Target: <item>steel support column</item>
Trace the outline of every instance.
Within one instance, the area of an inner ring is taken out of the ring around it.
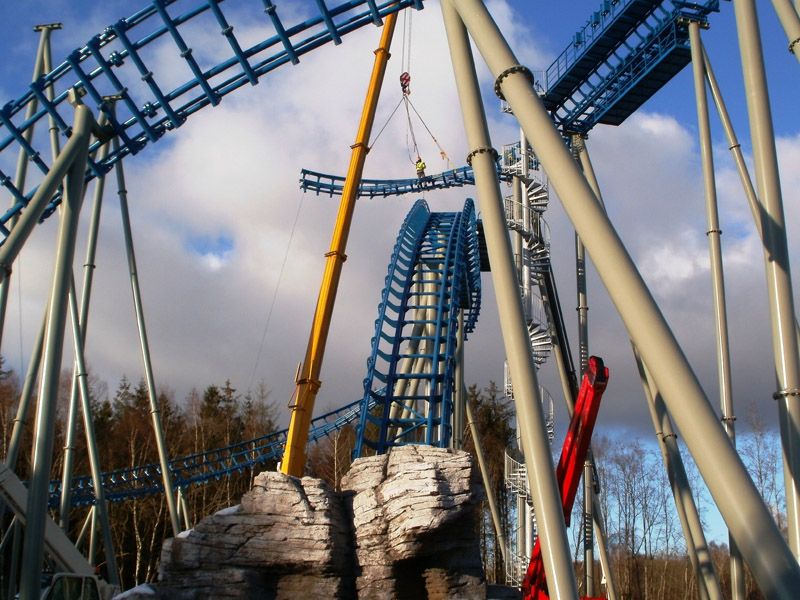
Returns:
[[[158,452],[160,467],[173,535],[180,533],[180,526],[167,449],[161,422],[159,402],[156,391],[139,282],[127,200],[127,192],[122,162],[118,161],[115,166],[121,215],[132,294],[148,393],[152,424]],[[113,138],[113,148],[116,153],[119,149],[119,138]]]
[[[735,438],[731,367],[728,333],[728,324],[722,256],[721,239],[722,232],[719,223],[712,143],[706,89],[705,85],[707,77],[704,60],[704,53],[700,33],[700,24],[696,21],[692,21],[688,24],[692,58],[692,63],[697,113],[706,206],[707,232],[711,270],[713,302],[714,309],[719,391],[723,425],[732,445],[736,445]],[[729,532],[731,583],[734,600],[741,600],[744,595],[744,576],[742,560],[734,538]]]
[[[610,558],[608,554],[607,540],[603,528],[602,512],[598,493],[594,492],[594,486],[592,486],[592,518],[594,525],[594,532],[598,543],[601,565],[606,575],[609,600],[614,600],[616,596],[616,590]],[[605,213],[605,207],[598,181],[596,177],[584,137],[573,136],[573,155],[577,151],[577,158],[584,176]],[[588,362],[588,299],[586,289],[586,270],[585,247],[576,232],[576,241],[583,251],[583,278],[584,296],[583,300],[585,307],[584,315],[586,331],[582,334],[586,336],[586,358]],[[593,466],[592,472],[595,472],[594,465],[593,451],[590,445],[588,459]],[[582,359],[582,372],[586,368]],[[571,417],[572,410],[570,407],[569,412]]]
[[[75,358],[75,368],[73,380],[79,391],[88,456],[95,497],[94,513],[99,521],[103,537],[103,543],[109,583],[119,586],[119,578],[108,510],[103,485],[102,472],[95,432],[87,379],[88,375],[84,359],[84,346],[85,322],[80,321],[79,312],[73,280],[70,280],[69,307],[72,324]],[[62,479],[62,492],[70,487],[70,479]],[[93,555],[90,563],[95,564]]]
[[[742,462],[731,445],[675,338],[611,223],[600,207],[595,196],[575,164],[534,89],[525,68],[521,67],[483,4],[480,0],[454,0],[454,4],[497,80],[497,87],[512,107],[576,229],[584,243],[630,335],[652,372],[655,381],[676,421],[722,515],[738,542],[763,592],[770,597],[792,599],[800,587],[800,568],[754,486]]]
[[[65,436],[64,459],[62,473],[62,486],[59,516],[61,528],[68,532],[71,507],[71,488],[69,484],[73,474],[74,453],[79,389],[78,360],[76,355],[69,403]],[[88,321],[88,312],[90,303],[100,216],[105,180],[105,174],[97,178],[95,185],[84,269],[81,305],[78,320],[82,348],[85,344]],[[97,159],[100,163],[107,157],[110,146],[107,142],[99,150]],[[75,299],[74,279],[70,289],[70,305]],[[107,118],[104,112],[97,121],[103,127]]]
[[[798,15],[798,11],[789,0],[772,0],[773,5],[789,41],[788,49],[800,62],[800,15]]]
[[[800,492],[798,488],[800,473],[800,364],[795,326],[795,316],[789,257],[774,135],[760,37],[758,17],[753,0],[734,0],[734,4],[750,125],[752,148],[755,166],[758,195],[764,209],[762,225],[776,377],[779,388],[775,395],[778,402],[784,462],[788,535],[789,544],[796,558],[800,557]],[[742,544],[741,538],[734,534],[738,542]]]
[[[522,446],[536,515],[550,595],[556,599],[577,598],[577,590],[547,435],[537,379],[523,311],[510,243],[506,228],[503,205],[495,167],[496,152],[491,145],[467,33],[456,9],[460,11],[461,2],[443,2],[442,10],[469,147],[483,218],[485,237],[492,267],[492,274],[505,350],[515,390],[515,407],[521,434]]]
[[[32,78],[32,82],[36,82],[40,76],[49,71],[50,35],[53,30],[61,29],[61,23],[36,25],[33,30],[40,33],[39,41]],[[23,193],[27,176],[27,168],[30,161],[28,155],[22,147],[18,155],[14,186]],[[0,347],[2,342],[10,283],[10,277],[5,277],[0,282]],[[38,109],[38,99],[34,97],[27,105],[25,116],[26,121],[30,120]],[[30,144],[34,133],[34,128],[32,124],[23,134],[23,138]],[[11,223],[12,228],[16,223],[18,217],[13,217]],[[52,93],[52,86],[47,89]]]
[[[65,157],[59,170],[54,164],[51,174],[66,171],[66,181],[54,276],[49,305],[43,362],[43,369],[34,437],[34,457],[27,504],[25,540],[23,550],[23,562],[26,566],[22,574],[20,594],[22,600],[37,600],[41,592],[40,583],[44,553],[44,534],[49,494],[49,483],[55,428],[55,416],[67,306],[66,302],[72,269],[79,212],[82,199],[89,142],[93,119],[88,107],[79,104],[75,109],[75,118],[71,137],[58,161]],[[50,186],[41,185],[39,189],[50,187],[53,192],[61,181],[53,180]],[[11,234],[21,229],[22,220]],[[2,259],[4,265],[11,264]]]
[[[578,338],[580,373],[584,373],[588,364],[589,351],[588,330],[588,300],[587,291],[585,247],[576,231],[575,236],[575,260],[578,325]],[[592,453],[590,448],[584,472],[584,501],[583,516],[584,534],[583,538],[584,548],[584,579],[585,587],[584,591],[587,596],[594,596],[594,587],[593,572],[594,560],[592,526],[594,520],[593,513],[593,488],[591,481],[593,474]],[[572,135],[572,148],[575,159],[580,162],[583,142],[579,135]],[[599,187],[593,189],[599,198]]]
[[[49,309],[46,307],[42,320],[39,332],[33,346],[15,418],[9,443],[5,464],[11,471],[15,470],[22,440],[28,421],[30,407],[39,373],[41,363]]]
[[[503,527],[496,501],[493,488],[480,439],[480,435],[477,429],[472,409],[468,400],[465,405],[466,416],[468,425],[473,441],[486,494],[495,531],[497,543],[500,548],[504,562],[508,561],[506,542],[503,532]]]
[[[636,348],[632,346],[644,393],[658,441],[685,541],[690,562],[696,576],[701,599],[720,600],[722,596],[717,577],[689,482],[687,477],[674,430],[662,398],[653,384],[645,366]]]
[[[737,137],[728,113],[727,108],[705,48],[703,48],[703,56],[707,79],[728,143],[730,150],[735,162],[737,169],[754,221],[756,232],[763,244],[762,214],[764,210],[757,196]],[[795,320],[795,329],[799,349],[800,347],[800,327]],[[731,415],[731,429],[735,417]]]

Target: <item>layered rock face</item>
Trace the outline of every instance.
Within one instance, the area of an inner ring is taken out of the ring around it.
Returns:
[[[348,501],[353,519],[358,570],[357,583],[358,598],[393,600],[397,598],[486,598],[475,524],[475,509],[482,496],[482,489],[475,479],[470,454],[421,446],[402,446],[388,454],[356,460],[342,482],[343,492],[352,494]]]
[[[253,489],[243,496],[241,504],[203,519],[194,529],[164,543],[159,584],[125,593],[126,598],[185,600],[220,598],[260,598],[271,599],[324,598],[391,600],[402,598],[425,600],[486,598],[486,593],[476,531],[476,511],[483,492],[468,453],[420,446],[404,446],[384,455],[356,460],[342,483],[342,493],[332,492],[322,480],[306,477],[299,479],[268,471],[257,476]]]

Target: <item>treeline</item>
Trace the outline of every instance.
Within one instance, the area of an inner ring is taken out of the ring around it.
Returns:
[[[623,599],[649,599],[698,598],[697,585],[689,561],[659,451],[655,444],[622,435],[613,438],[598,436],[593,443],[601,490],[600,498],[618,596]],[[170,458],[186,456],[261,436],[276,430],[277,408],[270,402],[268,390],[262,382],[255,391],[241,393],[228,381],[221,385],[212,384],[178,402],[170,390],[162,387],[157,398]],[[133,383],[124,377],[112,395],[103,383],[90,377],[89,391],[102,467],[105,471],[158,462],[146,382]],[[112,531],[123,590],[156,578],[162,540],[173,535],[164,495],[156,495],[110,504]],[[499,505],[506,539],[514,535],[515,507],[504,479],[504,451],[516,444],[513,406],[493,383],[485,389],[470,387],[468,396],[486,457],[493,491]],[[745,419],[749,431],[739,435],[738,450],[778,524],[785,528],[785,518],[779,440],[752,409]],[[184,494],[190,525],[226,506],[237,504],[257,473],[277,465],[269,464],[186,489]],[[354,427],[345,427],[309,449],[308,474],[323,478],[336,490],[350,466],[355,439]],[[488,581],[505,583],[506,566],[498,546],[487,503],[476,523]],[[0,430],[3,456],[7,456],[21,385],[15,373],[3,370],[0,358]],[[66,415],[72,375],[63,375],[58,402],[53,479],[61,479]],[[579,492],[569,532],[576,572],[582,582],[582,499]],[[730,598],[728,545],[711,542],[710,550],[725,598]],[[15,471],[23,479],[30,477],[33,413],[29,416]],[[692,462],[684,457],[702,518],[709,516],[710,500]],[[82,423],[78,418],[75,476],[90,473]],[[78,539],[89,510],[82,508],[72,510],[71,539]],[[762,598],[749,572],[746,579],[748,599]],[[10,555],[4,551],[1,591],[5,593]],[[474,453],[473,441],[468,429],[463,434],[466,449]],[[596,562],[596,594],[603,574]],[[556,461],[561,448],[558,437],[552,449]],[[104,560],[101,547],[94,562],[102,567]],[[2,534],[10,522],[6,514]],[[81,548],[88,546],[84,535]]]
[[[611,564],[618,597],[627,600],[665,600],[698,598],[697,582],[687,556],[686,547],[659,449],[655,443],[646,443],[637,438],[621,434],[614,437],[595,436],[593,447],[600,488],[600,496]],[[517,533],[513,529],[516,509],[504,482],[504,450],[514,438],[512,403],[492,385],[484,391],[471,387],[469,396],[489,466],[490,475],[504,524],[503,536],[508,540]],[[746,431],[738,434],[737,449],[779,527],[786,533],[786,520],[779,435],[767,427],[761,415],[751,405],[744,419]],[[710,497],[688,453],[684,451],[683,458],[709,543],[709,550],[725,598],[731,598],[728,544],[714,539],[709,535]],[[506,570],[489,512],[486,506],[479,526],[487,578],[492,582],[505,583]],[[581,484],[568,532],[581,594],[585,594],[583,587],[583,488]],[[750,572],[746,569],[746,598],[754,600],[763,598]],[[601,572],[597,548],[595,544],[595,595],[605,589],[598,584],[607,576]],[[557,437],[552,446],[554,462],[558,460],[562,440]],[[467,439],[467,449],[472,450],[472,441]]]
[[[265,435],[276,430],[277,409],[269,400],[268,390],[262,382],[253,392],[240,393],[227,380],[223,385],[209,384],[203,391],[193,390],[183,402],[178,402],[170,390],[163,387],[158,394],[158,407],[170,458],[185,456]],[[89,388],[99,454],[103,471],[158,463],[157,447],[153,429],[148,389],[144,381],[133,383],[124,377],[111,396],[103,383],[91,378]],[[164,494],[109,504],[112,533],[123,590],[156,578],[162,540],[173,535]],[[237,503],[257,473],[267,468],[275,468],[275,463],[190,487],[183,491],[189,524],[193,524],[208,514]],[[12,372],[0,370],[0,430],[4,457],[8,456],[8,446],[19,400],[20,388],[17,376]],[[71,387],[71,373],[62,376],[58,400],[52,478],[61,480],[65,440],[65,426]],[[28,480],[31,469],[31,452],[35,408],[31,408],[15,471],[21,479]],[[90,474],[82,421],[79,417],[76,439],[74,476]],[[89,513],[88,508],[75,508],[70,515],[70,539],[80,539],[79,545],[85,553],[88,549],[88,536],[79,537]],[[3,552],[2,589],[6,588],[9,571],[10,552]],[[95,562],[104,574],[104,550],[99,547]],[[3,523],[3,534],[10,523],[7,514]],[[55,511],[52,515],[58,521],[59,515]]]

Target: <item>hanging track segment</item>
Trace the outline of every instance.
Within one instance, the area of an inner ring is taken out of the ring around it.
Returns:
[[[445,447],[450,443],[459,312],[463,312],[464,337],[474,329],[480,307],[480,257],[477,225],[473,201],[467,200],[463,211],[454,213],[432,213],[424,201],[418,200],[403,224],[392,255],[378,312],[367,371],[354,455],[360,456],[368,452],[384,453],[394,446],[416,443]]]
[[[397,196],[412,193],[422,193],[437,189],[446,189],[456,187],[471,186],[475,185],[474,174],[470,166],[464,166],[449,170],[422,178],[394,179],[362,179],[358,192],[358,196],[367,198]],[[318,195],[325,194],[330,196],[341,195],[345,179],[344,177],[302,169],[299,182],[301,189],[305,192],[311,191]],[[501,181],[510,182],[513,176],[498,169],[498,176]]]
[[[27,141],[26,134],[37,122],[53,117],[61,135],[69,138],[72,109],[66,97],[73,88],[96,116],[104,112],[109,118],[109,135],[118,136],[121,145],[102,160],[88,162],[87,180],[109,171],[113,164],[128,155],[135,154],[182,125],[193,114],[207,106],[217,106],[225,96],[246,85],[256,85],[262,77],[285,64],[297,64],[302,56],[330,42],[338,45],[344,36],[368,24],[382,25],[384,18],[408,7],[423,8],[423,0],[354,0],[329,2],[296,0],[281,14],[273,0],[251,0],[247,3],[200,0],[154,0],[148,7],[114,23],[69,54],[65,61],[30,85],[26,91],[0,108],[0,153],[23,151],[32,165],[45,176],[51,167],[43,158],[49,154],[46,140]],[[0,169],[0,182],[13,198],[13,205],[0,219],[0,243],[7,237],[9,221],[24,210],[36,189],[18,190],[11,177]],[[251,31],[258,22],[267,34],[254,44],[245,44],[235,36],[235,23]],[[157,71],[164,70],[163,57],[174,57],[173,73],[182,71],[182,75],[158,82]],[[215,31],[223,33],[216,45],[211,37],[202,37],[202,43],[193,48],[190,40],[198,40],[198,31]],[[56,195],[42,218],[51,215],[61,198]],[[39,107],[29,119],[25,114],[28,106],[38,100]],[[104,98],[118,97],[116,116]],[[52,102],[44,92],[51,85],[55,92]]]

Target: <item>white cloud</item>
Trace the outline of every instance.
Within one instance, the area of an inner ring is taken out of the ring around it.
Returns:
[[[347,36],[340,46],[321,49],[224,99],[218,108],[203,110],[165,140],[126,162],[130,205],[142,291],[157,380],[175,389],[180,400],[191,387],[229,379],[243,392],[256,366],[256,382],[263,378],[281,404],[290,397],[295,366],[303,355],[338,200],[299,192],[297,182],[302,167],[341,175],[346,169],[379,30],[369,26]],[[715,376],[702,183],[693,128],[668,115],[640,112],[619,128],[597,127],[588,142],[609,212],[709,392],[714,394]],[[327,350],[318,407],[335,407],[358,398],[387,262],[399,227],[415,197],[359,200]],[[719,191],[738,398],[766,397],[773,386],[761,251],[736,177],[722,147],[718,157]],[[141,370],[114,184],[110,180],[102,225],[87,346],[89,363],[113,390],[122,373],[136,380]],[[455,163],[462,164],[467,152],[438,5],[429,0],[424,11],[413,15],[412,101]],[[623,327],[593,271],[589,289],[592,350],[607,358],[614,379],[601,414],[602,425],[650,428]],[[38,327],[50,283],[57,220],[51,219],[34,233],[15,272],[15,290],[7,327],[5,353],[18,364],[18,322],[22,320],[25,357]],[[485,276],[484,312],[467,349],[470,382],[502,381],[502,346],[489,276]],[[555,197],[547,217],[552,229],[554,259],[564,312],[574,332],[573,236]],[[413,177],[407,153],[405,125],[398,114],[368,156],[366,177]],[[550,61],[506,2],[497,1],[489,5],[521,61],[535,69]],[[800,136],[778,139],[788,224],[798,221]],[[509,117],[498,114],[488,71],[481,69],[495,146],[518,139],[517,127]],[[390,62],[375,127],[381,127],[399,98],[400,50]],[[433,210],[456,210],[473,189],[427,195]],[[233,250],[204,253],[187,245],[187,238],[229,236]],[[435,145],[418,126],[418,141],[431,170],[440,168]],[[186,67],[162,52],[156,56],[160,76],[174,77]],[[277,288],[277,298],[261,360],[255,365],[268,309]],[[238,17],[237,33],[256,40],[258,26]],[[80,282],[87,224],[83,221],[75,276]],[[554,393],[560,388],[551,363],[541,377]],[[789,233],[792,257],[798,257],[798,240]],[[288,245],[292,244],[281,281],[278,276]],[[203,34],[225,43],[216,28]],[[96,15],[91,26],[113,20]],[[290,233],[301,203],[297,229]]]

